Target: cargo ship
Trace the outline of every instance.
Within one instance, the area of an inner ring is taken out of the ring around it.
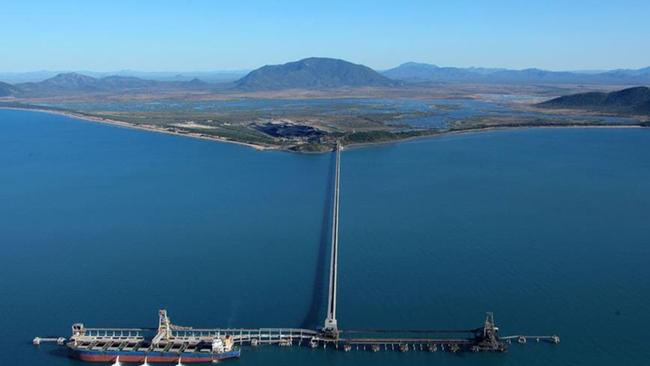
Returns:
[[[159,310],[159,326],[154,336],[149,341],[145,337],[146,330],[142,329],[114,328],[86,328],[82,323],[77,323],[72,326],[72,334],[66,345],[70,356],[83,361],[96,362],[111,362],[115,365],[132,362],[146,365],[150,362],[155,363],[174,363],[181,364],[190,363],[213,362],[240,357],[240,349],[236,348],[232,336],[208,333],[188,336],[186,331],[193,328],[173,325],[168,316],[166,310]]]

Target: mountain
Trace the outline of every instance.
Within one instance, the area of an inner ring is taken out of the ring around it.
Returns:
[[[55,76],[39,82],[31,82],[16,84],[16,86],[20,89],[23,96],[39,96],[53,94],[60,94],[81,93],[96,92],[100,90],[99,80],[89,76],[76,73],[62,73]]]
[[[251,70],[191,71],[169,71],[161,72],[128,70],[121,70],[112,72],[78,71],[73,72],[97,78],[101,78],[109,76],[121,76],[134,77],[142,79],[160,81],[188,81],[197,78],[204,81],[211,82],[229,82],[237,80],[247,74]],[[33,82],[39,82],[63,73],[70,73],[70,71],[56,71],[42,70],[44,71],[20,72],[0,72],[0,80],[10,84]]]
[[[473,79],[477,79],[490,74],[506,70],[504,69],[480,68],[469,68],[441,67],[431,64],[411,62],[407,62],[395,68],[384,71],[382,74],[392,79],[415,82],[428,81],[470,81]]]
[[[414,82],[458,82],[481,83],[514,83],[518,84],[545,83],[560,84],[564,83],[619,84],[635,84],[650,83],[650,67],[637,70],[615,70],[603,72],[580,72],[550,71],[532,68],[521,70],[481,68],[469,68],[441,67],[434,65],[409,62],[383,72],[385,76],[399,80]]]
[[[0,97],[5,97],[12,96],[18,93],[18,89],[10,84],[9,84],[2,82],[0,82]]]
[[[234,83],[237,88],[247,90],[311,89],[319,89],[345,87],[371,87],[394,86],[400,84],[365,66],[354,64],[343,60],[328,58],[309,58],[280,65],[267,65],[253,71]]]
[[[87,92],[99,90],[98,80],[92,77],[75,73],[62,73],[38,83],[30,83],[18,84],[18,87],[25,92],[30,92],[36,90],[52,90],[60,92],[71,91],[78,91]]]
[[[650,115],[650,101],[643,103],[636,107],[635,110],[636,112],[645,114]]]
[[[407,62],[397,67],[383,72],[384,75],[388,77],[393,79],[406,80],[427,80],[430,76],[435,74],[440,71],[438,66],[430,64],[411,62]]]
[[[117,76],[113,75],[102,78],[98,80],[98,84],[101,89],[121,89],[144,88],[149,88],[157,86],[159,82],[151,80],[146,80],[135,77],[125,76]]]
[[[32,82],[16,84],[21,96],[44,96],[58,94],[96,93],[101,92],[123,92],[137,90],[181,90],[204,89],[209,88],[209,84],[203,82],[197,79],[193,79],[189,81],[163,81],[147,80],[129,76],[119,76],[115,75],[97,78],[82,74],[76,73],[62,73],[48,79],[38,82]]]
[[[617,113],[642,113],[646,114],[650,113],[650,88],[646,87],[633,87],[609,93],[599,92],[582,93],[564,96],[560,97],[538,104],[538,106],[548,108],[577,109],[587,109],[597,111]]]

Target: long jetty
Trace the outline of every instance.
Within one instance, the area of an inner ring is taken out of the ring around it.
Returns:
[[[323,327],[319,329],[281,328],[193,328],[174,325],[170,320],[165,310],[159,310],[159,328],[85,328],[82,323],[73,325],[74,342],[86,342],[90,348],[99,347],[106,350],[113,349],[121,349],[130,343],[143,341],[147,333],[158,330],[152,340],[152,344],[162,340],[172,348],[181,352],[189,345],[204,342],[211,342],[216,338],[228,336],[238,345],[255,347],[263,345],[296,346],[307,346],[313,348],[339,349],[344,351],[361,350],[376,352],[386,350],[394,350],[404,352],[412,350],[434,352],[439,351],[504,352],[508,344],[535,342],[559,343],[560,339],[558,335],[543,336],[515,335],[499,337],[499,329],[495,324],[493,314],[488,312],[483,324],[479,328],[456,330],[441,329],[437,330],[345,330],[339,329],[336,317],[338,272],[340,195],[341,145],[337,143],[333,194],[331,242],[327,312]],[[66,337],[37,337],[32,341],[36,346],[45,343],[66,344]]]

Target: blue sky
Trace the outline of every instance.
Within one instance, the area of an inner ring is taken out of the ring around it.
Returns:
[[[544,1],[468,0],[444,1],[337,1],[195,1],[191,0],[159,1],[20,1],[0,0],[0,71],[72,70],[114,71],[124,69],[148,71],[196,71],[250,69],[266,64],[275,64],[311,56],[337,57],[383,70],[409,60],[448,66],[475,66],[521,68],[536,67],[555,70],[634,68],[650,66],[650,0],[593,1]]]

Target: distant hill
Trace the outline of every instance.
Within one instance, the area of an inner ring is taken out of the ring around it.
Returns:
[[[120,89],[143,88],[149,88],[154,87],[159,85],[159,82],[151,80],[139,79],[141,78],[126,76],[108,76],[98,80],[98,85],[100,89]]]
[[[208,82],[232,82],[246,75],[251,70],[234,70],[212,71],[176,71],[162,72],[122,70],[111,72],[79,71],[42,71],[20,72],[0,72],[0,81],[12,84],[31,82],[39,82],[63,73],[68,73],[72,72],[89,76],[96,78],[101,78],[109,76],[119,76],[134,77],[147,80],[164,81],[189,81],[193,79],[199,79]]]
[[[423,63],[407,62],[395,68],[384,71],[382,74],[390,78],[398,80],[418,82],[419,81],[471,81],[481,79],[490,74],[501,71],[506,69],[472,68],[440,67],[435,65]]]
[[[427,80],[440,71],[438,66],[430,64],[412,62],[408,62],[397,67],[383,72],[384,75],[392,79],[416,81],[421,80]]]
[[[15,95],[18,91],[15,87],[9,84],[2,82],[0,82],[0,97],[6,97]]]
[[[480,83],[519,83],[523,84],[538,83],[547,83],[551,84],[566,83],[613,84],[629,84],[636,85],[650,82],[650,67],[636,70],[616,70],[590,73],[582,72],[568,72],[550,71],[538,69],[511,70],[507,69],[474,68],[441,67],[434,65],[409,62],[383,72],[385,76],[399,80],[414,82],[457,82]]]
[[[194,89],[209,88],[208,84],[196,79],[188,81],[161,81],[147,80],[129,76],[116,76],[116,75],[97,78],[77,73],[62,73],[48,79],[38,82],[19,83],[15,85],[21,96],[40,96],[58,94],[70,94],[100,92],[119,92],[132,90],[189,89]]]
[[[635,110],[640,113],[644,113],[645,114],[650,115],[650,101],[643,103],[638,106],[637,106]]]
[[[394,86],[400,84],[365,66],[354,64],[343,60],[328,58],[309,58],[280,65],[268,65],[252,71],[244,77],[235,82],[236,88],[249,90],[310,89],[336,88],[343,87],[371,87]]]
[[[59,92],[75,91],[86,92],[95,91],[99,89],[99,83],[98,79],[85,75],[74,73],[62,73],[40,82],[34,83],[25,83],[15,85],[25,93],[54,91]]]
[[[607,112],[618,113],[635,113],[650,114],[650,88],[646,87],[635,87],[609,93],[595,92],[575,94],[560,97],[538,104],[538,106],[548,108],[585,109]]]

